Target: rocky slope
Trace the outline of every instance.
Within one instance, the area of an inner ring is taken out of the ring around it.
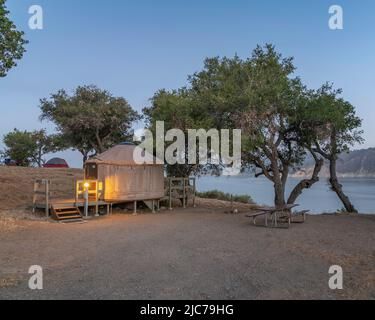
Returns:
[[[365,149],[352,151],[349,153],[342,154],[337,164],[337,169],[339,177],[375,177],[375,148],[371,148],[369,149]],[[308,159],[304,166],[301,170],[294,174],[296,176],[302,176],[311,174],[314,164],[312,159]],[[329,176],[328,162],[327,162],[322,170],[322,176]]]

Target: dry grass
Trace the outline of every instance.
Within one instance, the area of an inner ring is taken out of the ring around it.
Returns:
[[[43,219],[43,215],[38,213],[34,214],[31,213],[33,194],[34,181],[38,179],[48,179],[52,181],[52,197],[72,198],[74,194],[74,180],[81,179],[83,174],[82,170],[76,169],[60,169],[32,168],[12,167],[0,166],[0,232],[9,232],[17,230],[25,226],[19,220],[39,220]]]
[[[12,217],[9,217],[6,213],[2,212],[0,212],[0,231],[3,232],[8,232],[16,230],[19,226],[16,219]]]
[[[9,274],[11,275],[6,275],[0,276],[0,289],[8,288],[16,286],[20,283],[21,280],[19,275],[15,274]]]
[[[247,212],[258,207],[254,204],[246,204],[237,202],[233,202],[233,204],[229,201],[210,199],[197,198],[196,201],[196,205],[201,208],[207,208],[211,209],[215,208],[220,209],[225,209],[226,214],[227,213],[232,213],[230,212],[234,209],[238,209],[238,213]]]
[[[8,167],[4,166],[0,168],[0,210],[26,209],[32,207],[33,187],[34,181],[37,179],[52,179],[53,187],[56,191],[53,196],[57,196],[62,197],[67,196],[71,197],[74,193],[73,182],[76,179],[81,179],[83,174],[82,170],[76,169],[58,169],[36,168]]]

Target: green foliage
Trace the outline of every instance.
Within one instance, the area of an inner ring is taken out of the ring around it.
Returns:
[[[232,201],[240,203],[250,204],[254,204],[254,203],[251,197],[247,195],[232,195],[228,193],[225,193],[221,191],[217,190],[210,190],[212,191],[203,192],[199,192],[197,193],[197,197],[208,199],[214,199],[228,201]]]
[[[164,121],[165,131],[172,129],[181,129],[185,134],[186,145],[188,142],[187,134],[189,129],[198,129],[205,128],[210,126],[210,119],[197,110],[197,104],[195,104],[190,91],[184,88],[177,91],[173,91],[169,92],[165,90],[161,90],[156,93],[151,100],[151,106],[147,108],[144,108],[143,113],[147,128],[152,131],[155,137],[155,126],[157,121]],[[173,165],[167,165],[166,169],[168,176],[183,177],[187,177],[193,174],[201,173],[204,168],[198,164],[196,165],[182,164],[177,164]],[[165,146],[169,146],[167,142]]]
[[[56,151],[54,140],[54,136],[48,136],[44,130],[40,130],[32,132],[15,130],[5,135],[3,140],[6,147],[5,151],[3,153],[3,157],[7,157],[14,161],[21,166],[29,166],[34,164],[41,167],[44,162],[43,157],[45,154]]]
[[[334,90],[332,84],[325,84],[319,90],[309,92],[309,100],[307,104],[302,104],[298,110],[297,120],[298,133],[300,140],[316,152],[322,155],[327,159],[338,156],[341,153],[349,151],[351,147],[357,143],[362,143],[363,140],[361,136],[363,132],[360,129],[362,121],[356,114],[354,106],[341,97],[342,90]]]
[[[21,59],[26,50],[25,51],[24,47],[27,42],[23,37],[24,33],[20,31],[17,31],[16,27],[12,21],[8,18],[9,12],[6,8],[5,4],[5,0],[0,0],[0,77],[5,77],[7,73],[12,67],[16,66],[16,60]]]
[[[59,137],[56,135],[47,135],[46,131],[42,129],[43,130],[37,130],[31,133],[35,144],[35,151],[32,157],[32,162],[40,167],[44,164],[45,160],[43,158],[44,155],[55,152],[61,150]]]
[[[294,67],[292,58],[284,58],[275,50],[274,46],[268,44],[263,47],[258,46],[253,52],[250,58],[241,61],[237,56],[232,59],[226,58],[221,59],[217,58],[206,60],[204,70],[190,78],[192,94],[194,98],[194,102],[200,113],[212,119],[211,121],[217,128],[236,129],[242,129],[243,142],[242,146],[243,156],[243,164],[258,169],[257,176],[264,175],[275,184],[275,202],[283,205],[286,180],[290,169],[301,164],[305,157],[305,149],[296,142],[290,117],[294,115],[304,93],[304,88],[299,79],[293,77]]]
[[[124,98],[112,96],[108,91],[102,90],[93,85],[89,86],[80,86],[75,90],[74,95],[70,96],[63,89],[51,95],[50,99],[41,99],[40,106],[42,113],[41,120],[47,120],[53,122],[56,126],[59,138],[61,148],[72,148],[81,152],[85,161],[90,153],[100,153],[118,143],[130,139],[133,133],[131,129],[133,122],[139,119],[139,115],[135,112]]]
[[[295,112],[304,89],[299,79],[292,77],[295,69],[292,58],[282,58],[272,45],[267,45],[263,48],[258,46],[254,51],[251,58],[244,62],[248,71],[248,81],[246,93],[247,99],[247,108],[233,114],[237,124],[243,131],[245,141],[244,150],[245,161],[256,166],[268,177],[267,171],[275,174],[274,178],[281,174],[284,166],[292,167],[301,164],[305,155],[303,149],[294,141],[290,118]]]
[[[202,119],[206,119],[207,123],[203,128],[232,128],[236,126],[231,115],[235,112],[242,110],[248,105],[248,100],[246,93],[249,76],[249,71],[248,66],[236,56],[232,59],[228,58],[206,58],[203,70],[189,77],[190,93],[193,99],[194,111],[193,115]]]
[[[35,142],[33,138],[31,133],[26,131],[20,131],[14,128],[14,131],[9,133],[5,135],[3,141],[7,149],[4,152],[4,156],[9,158],[15,161],[18,165],[25,166],[29,166],[32,161],[32,158],[35,152],[36,148]]]
[[[237,56],[233,60],[226,58],[221,59],[217,57],[206,59],[203,70],[189,77],[189,86],[181,89],[169,92],[165,90],[158,91],[151,100],[151,106],[143,110],[147,126],[153,133],[156,121],[164,121],[166,130],[177,128],[183,130],[187,136],[187,129],[208,129],[215,128],[219,130],[223,128],[228,129],[235,127],[235,123],[230,115],[240,107],[244,108],[247,102],[242,93],[247,76],[242,67],[242,62]],[[209,173],[220,174],[221,166],[213,165],[187,165],[167,165],[166,168],[168,175],[175,176],[188,176],[192,174],[196,175]],[[208,142],[208,148],[210,148],[210,139]]]
[[[361,119],[355,115],[355,107],[341,97],[342,90],[334,90],[332,84],[325,84],[318,91],[309,91],[309,101],[300,107],[296,119],[297,136],[300,143],[308,149],[315,159],[319,156],[329,161],[330,179],[331,188],[337,195],[344,205],[347,212],[357,212],[349,198],[344,192],[337,176],[337,161],[340,154],[344,152],[349,152],[350,148],[357,143],[362,143]]]
[[[185,89],[180,89],[182,90],[169,92],[165,90],[158,91],[151,99],[151,106],[143,110],[144,117],[149,129],[155,133],[155,125],[156,121],[164,121],[166,131],[174,128],[178,128],[185,131],[190,128],[194,128],[196,120],[193,114],[194,109],[191,98],[188,91]]]

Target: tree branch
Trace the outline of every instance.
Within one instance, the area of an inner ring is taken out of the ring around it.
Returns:
[[[312,175],[310,179],[304,179],[298,183],[291,193],[288,200],[288,204],[294,204],[297,199],[302,193],[304,189],[308,189],[312,187],[312,185],[318,182],[319,180],[319,174],[324,164],[324,160],[323,158],[319,158],[314,154],[313,150],[309,150],[313,156],[315,160],[315,164],[314,169]]]
[[[329,154],[328,154],[322,150],[318,142],[316,141],[314,141],[315,147],[310,150],[311,151],[318,153],[322,156],[327,159],[331,159],[330,158]]]

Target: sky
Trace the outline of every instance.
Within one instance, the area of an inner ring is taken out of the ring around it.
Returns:
[[[243,58],[249,57],[257,44],[273,43],[284,56],[295,56],[296,74],[311,88],[317,88],[327,81],[333,82],[336,88],[342,88],[344,98],[356,106],[358,115],[363,119],[365,144],[356,148],[375,147],[375,108],[375,0],[351,0],[214,0],[102,0],[8,0],[7,5],[11,13],[11,18],[29,41],[26,54],[5,78],[0,78],[0,137],[15,128],[22,130],[46,129],[53,133],[53,124],[39,122],[39,100],[63,88],[71,93],[78,85],[94,84],[128,100],[134,109],[140,111],[149,104],[149,100],[158,89],[175,89],[187,84],[187,76],[203,68],[205,57],[238,55]],[[328,25],[330,15],[328,11],[331,5],[339,5],[343,8],[344,30],[331,30]],[[28,25],[30,6],[36,4],[43,8],[43,30],[31,30]],[[81,155],[76,152],[65,152],[57,155],[64,157],[73,168],[82,166]],[[4,145],[0,141],[0,150]]]

